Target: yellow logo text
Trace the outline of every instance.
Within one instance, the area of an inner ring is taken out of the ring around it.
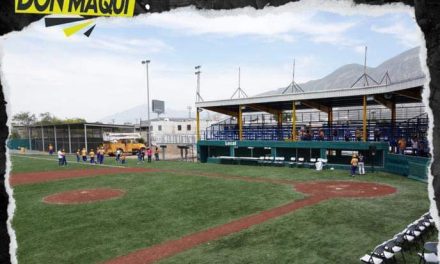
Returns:
[[[134,12],[135,0],[15,0],[15,13],[22,13],[45,14],[63,14],[74,15],[97,16],[109,16],[132,17]]]

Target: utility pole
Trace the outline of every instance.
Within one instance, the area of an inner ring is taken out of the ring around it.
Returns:
[[[149,94],[150,96],[149,89],[149,66],[150,60],[145,60],[141,63],[146,65],[146,75],[147,93],[147,109],[148,107],[147,116],[147,120],[148,132],[147,130],[148,136],[147,135],[148,140],[148,147],[151,147],[151,133],[150,114],[150,101]]]

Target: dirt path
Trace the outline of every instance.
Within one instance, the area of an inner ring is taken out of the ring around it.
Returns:
[[[107,200],[112,199],[123,196],[125,193],[125,191],[120,189],[104,188],[99,188],[97,189],[89,189],[75,190],[64,192],[57,193],[43,198],[43,202],[50,204],[61,204],[65,205],[70,204],[80,204]]]
[[[13,173],[10,177],[10,184],[13,186],[36,183],[53,181],[58,180],[74,178],[86,177],[102,175],[121,174],[128,173],[151,172],[155,171],[155,169],[143,168],[99,168],[87,170],[88,169],[68,170],[50,171],[40,172],[18,173]]]

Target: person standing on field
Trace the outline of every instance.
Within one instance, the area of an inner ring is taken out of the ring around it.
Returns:
[[[141,152],[141,159],[143,163],[145,161],[145,157],[147,150],[146,149],[142,149]]]
[[[124,152],[123,151],[120,157],[121,163],[121,164],[125,164],[126,162],[126,153]]]
[[[118,149],[116,151],[115,157],[116,155],[116,162],[119,163],[120,161],[121,155],[121,151],[122,150]]]
[[[81,154],[83,162],[86,162],[87,160],[87,152],[85,148],[84,147],[81,151]]]
[[[100,163],[101,157],[101,152],[100,151],[101,147],[99,145],[96,152],[96,163]]]
[[[147,148],[147,151],[148,163],[151,163],[152,154],[152,150],[149,146],[149,148]]]
[[[160,154],[159,148],[157,145],[155,148],[155,154],[154,152],[155,158],[156,159],[154,160],[159,161],[159,152]]]
[[[90,158],[90,162],[91,164],[95,164],[95,153],[93,149],[91,149],[91,151],[89,153]]]
[[[63,154],[61,150],[58,150],[57,154],[58,156],[58,160],[59,166],[62,166],[63,164]]]
[[[353,154],[351,161],[351,176],[354,177],[356,173],[356,170],[358,166],[358,159],[356,155],[357,154]]]
[[[78,148],[76,154],[77,162],[80,162],[81,154],[80,148],[79,150]]]
[[[62,149],[62,153],[63,157],[62,164],[65,166],[67,166],[67,162],[65,149]]]
[[[101,160],[100,164],[103,164],[104,162],[104,160],[105,150],[103,146],[101,149]]]
[[[53,155],[54,151],[52,144],[49,144],[48,148],[49,154],[49,155]]]
[[[144,162],[143,159],[143,150],[141,149],[137,151],[137,157],[138,161],[137,164],[141,163],[141,162],[143,163]]]
[[[360,175],[364,175],[365,173],[365,165],[364,161],[365,157],[361,154],[359,154],[358,161],[359,173]]]

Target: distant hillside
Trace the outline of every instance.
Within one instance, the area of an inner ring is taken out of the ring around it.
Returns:
[[[378,66],[374,68],[367,67],[367,73],[377,81],[380,82],[384,74],[388,71],[392,82],[396,82],[400,81],[424,76],[420,65],[419,52],[419,47],[416,47],[402,53],[392,58],[387,60]],[[299,84],[304,91],[328,90],[342,88],[350,88],[353,83],[364,73],[363,65],[357,64],[348,64],[337,69],[330,74],[320,79],[309,81],[305,83]],[[285,88],[285,87],[266,92],[258,95],[268,95],[281,94]]]
[[[367,68],[367,73],[377,81],[380,81],[387,70],[392,82],[396,82],[400,81],[424,76],[420,65],[419,52],[419,48],[416,47],[387,60],[375,68]],[[350,88],[353,83],[363,74],[363,66],[358,64],[348,64],[337,69],[330,74],[320,79],[309,81],[305,83],[299,84],[304,91],[328,90],[342,88]],[[139,105],[127,110],[122,111],[103,118],[99,122],[122,124],[128,122],[133,123],[138,122],[140,116],[145,121],[147,105]],[[182,110],[166,109],[166,113],[160,116],[171,118],[183,118],[188,117],[188,110]],[[201,119],[210,119],[219,120],[225,117],[223,115],[210,113],[204,110],[201,114]],[[281,94],[285,87],[259,94],[257,96],[268,95]],[[151,113],[151,118],[155,118],[158,116],[154,113]],[[195,117],[194,109],[190,116]]]

